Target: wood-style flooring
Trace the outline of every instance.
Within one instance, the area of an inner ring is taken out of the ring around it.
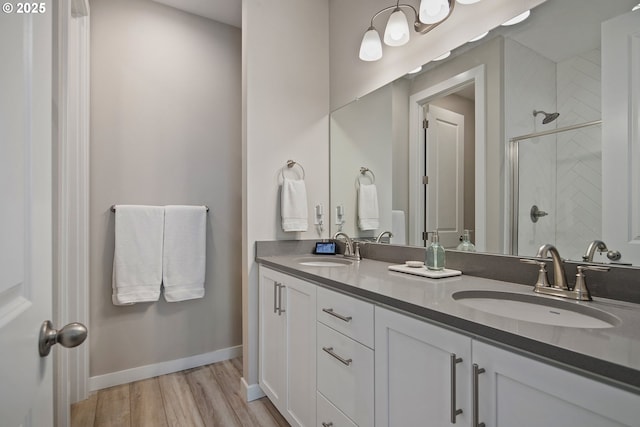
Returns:
[[[238,358],[180,372],[100,390],[85,400],[71,406],[71,427],[195,427],[222,426],[226,427],[243,426],[283,427],[290,426],[267,398],[246,402],[239,392],[242,364]]]

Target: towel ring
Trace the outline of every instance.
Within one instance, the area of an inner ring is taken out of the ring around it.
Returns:
[[[287,160],[286,166],[282,167],[281,170],[281,174],[283,181],[284,179],[284,174],[285,168],[290,169],[297,165],[301,170],[302,172],[302,178],[304,181],[306,175],[303,166],[299,163],[292,160]]]
[[[361,167],[360,170],[360,174],[364,176],[367,172],[368,173],[371,175],[371,184],[375,184],[375,179],[376,181],[375,175],[372,170],[366,167]],[[361,179],[360,175],[358,178],[358,182],[360,182],[360,177]]]

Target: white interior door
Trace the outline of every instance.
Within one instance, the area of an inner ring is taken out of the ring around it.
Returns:
[[[51,97],[52,5],[50,1],[40,1],[37,10],[19,10],[20,3],[5,2],[0,18],[0,166],[0,340],[0,423],[4,426],[53,426],[52,357],[41,358],[38,352],[38,335],[42,322],[52,318],[52,285],[51,166]]]
[[[426,187],[426,198],[425,214],[426,231],[438,230],[441,244],[446,248],[455,248],[459,243],[459,238],[463,232],[464,208],[464,116],[460,114],[432,105],[425,105],[426,114],[428,125],[426,139],[426,175],[429,181]]]
[[[634,11],[602,23],[602,100],[603,138],[602,142],[603,208],[603,238],[609,249],[619,250],[622,255],[621,261],[640,265],[640,11]]]

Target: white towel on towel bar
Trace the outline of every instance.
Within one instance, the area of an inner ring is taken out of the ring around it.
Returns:
[[[127,305],[139,302],[151,302],[159,299],[162,276],[163,232],[164,220],[164,207],[154,206],[117,205],[115,215],[115,242],[113,266],[112,286],[113,290],[112,301],[114,305]]]
[[[374,230],[379,228],[379,215],[377,191],[375,184],[364,184],[360,183],[358,191],[358,225],[361,230]]]
[[[285,232],[302,231],[307,231],[308,227],[308,213],[306,189],[304,180],[292,180],[285,177],[283,179],[281,198],[281,207],[282,227]]]
[[[164,246],[163,261],[163,275],[164,297],[167,302],[174,302],[204,297],[205,291],[204,287],[206,266],[206,206],[181,206],[165,206]]]

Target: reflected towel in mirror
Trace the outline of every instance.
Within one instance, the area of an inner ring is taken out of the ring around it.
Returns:
[[[375,230],[379,228],[379,211],[378,204],[377,189],[375,184],[366,184],[360,183],[358,190],[358,225],[361,230]]]

